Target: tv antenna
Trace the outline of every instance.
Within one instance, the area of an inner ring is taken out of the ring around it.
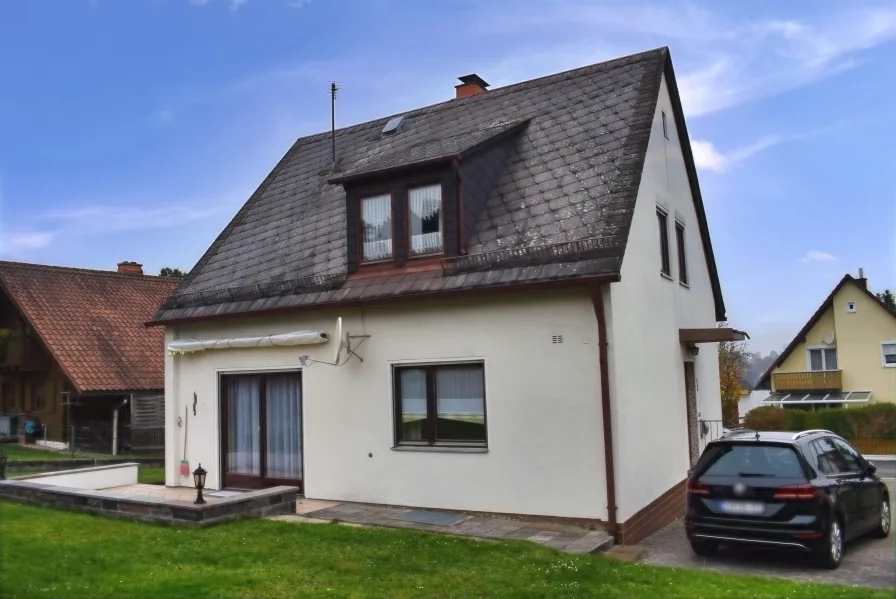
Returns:
[[[312,363],[317,363],[335,366],[341,366],[345,364],[350,360],[352,356],[356,357],[359,361],[363,362],[363,358],[355,352],[370,335],[351,335],[347,330],[343,335],[343,327],[342,318],[338,316],[336,324],[336,331],[333,337],[339,341],[336,347],[333,362],[329,362],[311,359],[307,354],[300,355],[299,360],[302,367],[309,367]],[[345,360],[341,361],[343,350],[345,351]],[[353,345],[356,340],[358,342]]]

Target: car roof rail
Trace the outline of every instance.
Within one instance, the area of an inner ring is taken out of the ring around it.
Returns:
[[[795,434],[791,439],[796,440],[804,436],[816,433],[825,433],[829,434],[834,435],[834,433],[828,430],[824,429],[808,429],[810,430],[805,430]]]
[[[756,433],[756,431],[752,429],[741,428],[727,431],[729,432],[725,432],[718,438],[724,438],[733,435],[741,434],[746,433]]]

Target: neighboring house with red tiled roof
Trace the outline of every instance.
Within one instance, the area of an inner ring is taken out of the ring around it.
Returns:
[[[193,485],[178,469],[183,457],[208,469],[208,488],[297,485],[311,498],[602,521],[623,541],[633,542],[680,515],[688,470],[706,442],[697,421],[722,419],[716,341],[743,338],[743,334],[717,326],[726,312],[669,51],[663,48],[493,90],[478,76],[463,76],[454,98],[438,104],[297,140],[157,313],[152,324],[165,327],[169,355],[166,364],[166,485]]]
[[[130,437],[125,434],[131,423],[145,428],[163,426],[164,336],[160,330],[146,328],[142,325],[177,286],[178,279],[144,275],[140,264],[123,261],[115,272],[0,261],[0,328],[13,331],[4,357],[0,357],[0,413],[24,415],[18,421],[35,420],[45,425],[47,440],[66,440],[70,426],[92,425],[100,430],[111,427],[114,410],[118,408],[123,447],[130,444]],[[71,402],[71,422],[67,421],[67,397]],[[109,436],[104,429],[96,434]]]

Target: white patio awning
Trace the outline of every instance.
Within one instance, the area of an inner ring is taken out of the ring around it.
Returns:
[[[288,333],[256,337],[241,337],[199,340],[195,339],[173,341],[166,346],[170,355],[184,354],[212,350],[235,348],[249,348],[279,346],[293,346],[326,343],[329,339],[327,333],[320,331],[297,331]]]
[[[842,392],[819,393],[789,392],[780,392],[774,393],[760,402],[764,405],[777,405],[781,406],[790,405],[846,404],[853,403],[866,403],[870,400],[872,395],[871,391],[840,391]]]

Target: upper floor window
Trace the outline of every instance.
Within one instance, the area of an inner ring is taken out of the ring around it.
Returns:
[[[369,262],[391,259],[393,255],[393,235],[391,201],[390,193],[365,198],[361,199],[361,219],[362,261]]]
[[[892,367],[896,368],[896,341],[892,342],[885,342],[881,344],[882,352],[882,365],[885,367]]]
[[[668,214],[662,209],[657,206],[657,216],[661,257],[661,273],[671,278],[670,252],[668,230]]]
[[[442,219],[442,187],[438,184],[408,190],[407,210],[409,241],[409,252],[411,256],[439,253],[443,252]]]
[[[675,224],[677,248],[678,260],[678,272],[679,280],[682,284],[687,285],[689,284],[685,241],[685,228],[684,224],[676,220]]]
[[[836,348],[808,348],[809,371],[813,371],[834,370],[838,370],[837,355]]]

